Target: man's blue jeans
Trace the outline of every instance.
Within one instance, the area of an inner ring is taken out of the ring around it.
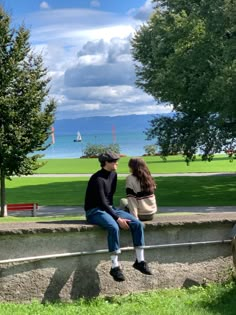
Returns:
[[[88,223],[98,225],[104,228],[108,231],[108,248],[110,252],[120,253],[120,229],[119,225],[116,221],[111,215],[106,212],[101,210],[98,208],[93,208],[93,209],[86,211],[86,216]],[[113,209],[119,217],[130,220],[129,224],[130,230],[132,234],[133,243],[134,247],[140,247],[140,248],[144,246],[144,236],[143,223],[137,219],[132,215],[120,209],[114,208]]]

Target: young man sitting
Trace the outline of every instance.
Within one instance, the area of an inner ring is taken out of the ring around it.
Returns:
[[[147,275],[152,275],[148,265],[144,259],[144,236],[143,223],[133,216],[125,211],[114,207],[113,202],[113,196],[116,190],[117,182],[117,175],[116,170],[118,165],[119,155],[113,152],[107,152],[100,155],[98,159],[102,168],[90,177],[88,184],[85,199],[85,206],[86,216],[88,223],[98,225],[106,229],[108,234],[107,238],[108,242],[108,248],[111,255],[111,262],[112,264],[110,274],[114,279],[116,281],[124,281],[125,278],[118,262],[118,254],[121,252],[120,247],[120,239],[119,235],[120,229],[129,230],[131,232],[136,255],[136,260],[133,265],[134,268]]]

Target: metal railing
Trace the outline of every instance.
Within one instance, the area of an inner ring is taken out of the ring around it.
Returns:
[[[15,258],[3,260],[0,260],[0,264],[4,264],[21,262],[39,260],[53,259],[60,258],[79,256],[90,255],[94,255],[99,254],[108,253],[108,249],[100,249],[102,250],[87,251],[83,251],[68,253],[62,253],[47,255],[29,257]],[[193,246],[206,245],[228,244],[232,242],[232,239],[229,239],[225,240],[206,241],[194,242],[174,243],[168,244],[148,245],[141,247],[148,250],[149,249],[157,249],[173,247]],[[120,249],[122,250],[120,251],[129,251],[134,250],[134,247],[124,247]]]

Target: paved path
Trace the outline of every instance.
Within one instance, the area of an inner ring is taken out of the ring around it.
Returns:
[[[159,207],[159,212],[157,212],[161,214],[168,213],[195,213],[193,214],[202,213],[230,213],[235,212],[236,214],[236,206],[202,206],[200,207],[196,206],[194,207]],[[84,215],[84,211],[83,207],[79,206],[39,206],[39,210],[37,212],[37,216],[52,216],[75,215]],[[10,217],[11,216],[25,216],[25,213],[15,211],[13,212],[9,212]]]

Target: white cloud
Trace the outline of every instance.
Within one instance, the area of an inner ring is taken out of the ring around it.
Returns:
[[[63,103],[60,104],[57,117],[60,119],[64,117],[71,117],[76,118],[76,117],[99,116],[107,115],[111,116],[133,114],[142,114],[165,113],[171,112],[172,106],[161,104],[157,106],[152,97],[144,93],[139,89],[128,85],[126,86],[120,86],[80,87],[78,88],[74,87],[69,88],[63,91],[66,98]]]
[[[108,43],[103,40],[100,40],[96,42],[87,42],[78,53],[78,64],[65,71],[65,85],[69,87],[101,86],[109,86],[134,84],[135,80],[134,66],[130,54],[130,37],[121,39],[119,38],[112,38]]]
[[[133,12],[134,16],[121,16],[113,13],[90,9],[77,9],[45,10],[33,14],[27,19],[27,23],[33,23],[31,40],[36,51],[42,52],[45,63],[52,78],[51,85],[51,94],[58,102],[57,119],[107,115],[111,116],[133,114],[150,114],[171,111],[171,109],[161,105],[157,105],[155,100],[141,90],[135,87],[135,72],[130,50],[131,49],[130,40],[141,20],[136,19],[139,12],[151,12],[151,1],[146,1],[142,8]]]
[[[40,8],[43,9],[49,9],[50,8],[49,4],[45,1],[44,1],[40,3]]]
[[[100,7],[100,2],[97,0],[93,0],[90,2],[90,6],[93,7]]]
[[[130,15],[134,17],[134,18],[138,20],[145,21],[150,17],[151,13],[152,13],[155,6],[152,0],[146,0],[144,4],[139,8],[133,8],[128,11],[128,15]]]
[[[70,105],[66,107],[63,106],[59,107],[59,111],[61,112],[68,111],[78,112],[84,110],[82,111],[86,110],[90,111],[99,110],[100,108],[100,104],[98,103],[84,103],[83,105],[79,107],[80,106],[74,105]]]

